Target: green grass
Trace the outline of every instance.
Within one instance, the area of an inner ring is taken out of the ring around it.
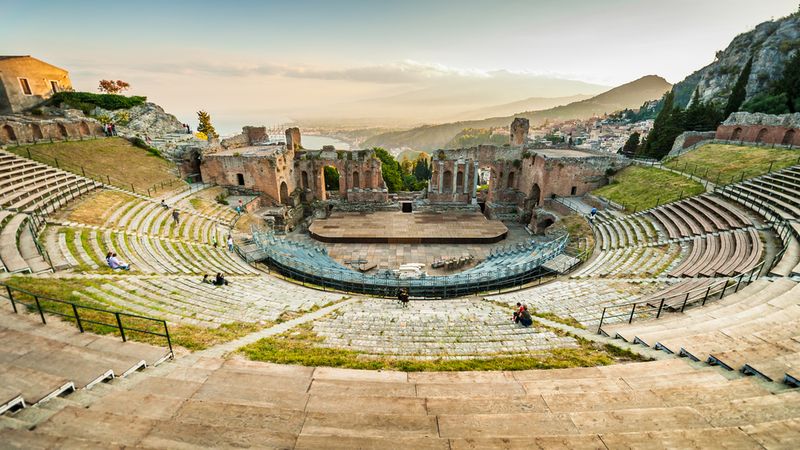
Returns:
[[[386,357],[381,358],[367,357],[361,352],[349,350],[325,348],[318,345],[324,340],[315,333],[307,322],[279,335],[262,339],[239,349],[240,353],[252,360],[288,364],[374,370],[396,370],[409,372],[426,371],[474,371],[547,369],[607,365],[622,361],[643,360],[639,355],[616,347],[599,344],[580,338],[576,338],[581,348],[573,349],[557,349],[526,355],[489,355],[485,358],[458,360],[411,360]],[[565,334],[559,330],[552,330],[558,334]]]
[[[681,196],[684,198],[705,192],[702,184],[681,175],[668,171],[652,167],[630,166],[616,173],[611,184],[595,190],[591,194],[603,197],[624,206],[627,211],[639,211],[655,207],[658,204],[663,204],[678,200]]]
[[[14,276],[4,281],[15,288],[25,290],[41,296],[72,302],[80,306],[107,309],[113,311],[126,312],[124,308],[120,308],[97,299],[88,294],[82,295],[76,294],[90,287],[98,288],[108,279],[63,278]],[[247,323],[239,322],[221,324],[218,328],[209,328],[196,325],[168,323],[169,331],[173,346],[182,347],[191,351],[203,350],[215,345],[231,341],[273,325],[276,322]],[[103,335],[109,334],[118,335],[118,328],[114,326],[116,317],[111,313],[79,308],[79,313],[82,319],[106,323],[112,325],[101,325],[85,322],[83,324],[85,331]],[[154,332],[163,333],[163,326],[156,322],[126,317],[122,316],[125,327],[137,328]],[[126,338],[131,340],[159,346],[166,346],[165,338],[144,333],[134,332],[126,329]],[[70,305],[47,300],[40,297],[40,303],[44,309],[72,316],[73,312]],[[15,290],[14,295],[16,300],[32,305],[36,302],[31,296]],[[74,319],[63,317],[60,319],[75,324]],[[34,306],[28,308],[28,312],[38,314]],[[57,317],[47,314],[47,320],[56,320]],[[24,306],[18,305],[19,310],[24,312]]]
[[[172,188],[180,187],[180,180],[173,174],[174,166],[169,162],[133,145],[123,138],[114,137],[79,141],[48,143],[11,148],[10,151],[27,158],[29,152],[33,159],[46,164],[56,166],[56,159],[60,168],[82,175],[84,170],[86,175],[95,179],[100,178],[106,183],[109,176],[112,184],[129,190],[132,184],[138,193],[147,193],[147,189],[157,184],[173,182]]]
[[[800,157],[800,150],[794,149],[772,148],[718,144],[708,144],[666,162],[665,166],[692,174],[716,183],[718,179],[720,184],[727,184],[732,181],[737,182],[743,178],[747,179],[767,173],[771,163],[773,171],[797,164]]]

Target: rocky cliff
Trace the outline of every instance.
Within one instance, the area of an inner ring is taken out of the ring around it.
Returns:
[[[124,110],[109,111],[98,107],[94,110],[92,115],[96,117],[107,117],[116,122],[117,127],[121,134],[133,136],[154,138],[171,133],[184,133],[183,124],[173,115],[165,112],[163,108],[156,104],[150,102]]]
[[[800,14],[794,14],[778,20],[761,23],[752,30],[737,36],[725,50],[717,52],[714,62],[692,74],[675,86],[676,102],[682,106],[688,104],[695,89],[698,88],[702,101],[710,101],[724,106],[741,71],[751,56],[753,57],[753,64],[747,84],[747,99],[767,89],[771,81],[780,78],[787,60],[800,50]]]

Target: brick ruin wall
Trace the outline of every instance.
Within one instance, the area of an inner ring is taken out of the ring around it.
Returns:
[[[717,129],[715,138],[721,140],[748,142],[754,143],[769,144],[792,146],[800,146],[800,129],[783,126],[741,125],[720,125]]]
[[[94,119],[86,118],[61,118],[43,119],[26,116],[10,115],[8,116],[0,116],[0,145],[15,145],[29,143],[76,140],[104,136],[102,125]]]

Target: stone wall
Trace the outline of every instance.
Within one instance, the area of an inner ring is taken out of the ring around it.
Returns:
[[[716,134],[714,131],[701,132],[691,131],[686,131],[679,135],[675,140],[672,148],[668,156],[674,156],[680,154],[685,149],[702,141],[714,139]]]
[[[92,118],[39,118],[34,116],[12,115],[0,116],[0,145],[58,141],[77,140],[104,136],[101,124]]]
[[[731,114],[717,129],[715,139],[734,141],[750,142],[764,144],[772,144],[792,146],[800,146],[800,113],[777,115],[754,113],[739,112]]]
[[[339,174],[339,188],[337,197],[344,200],[355,202],[383,203],[388,201],[388,190],[383,179],[381,169],[381,161],[377,159],[371,150],[366,150],[350,152],[325,150],[304,152],[298,153],[295,161],[296,173],[304,201],[327,200],[331,197],[326,190],[324,180],[324,167],[334,167]]]

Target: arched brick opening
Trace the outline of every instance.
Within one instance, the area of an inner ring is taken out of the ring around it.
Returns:
[[[456,192],[459,193],[463,193],[464,179],[464,175],[463,171],[458,171],[456,177]]]
[[[443,183],[442,192],[446,193],[448,192],[452,192],[453,188],[452,172],[448,170],[447,169],[444,173],[443,177],[444,177]]]
[[[763,142],[764,138],[766,135],[768,131],[767,128],[762,128],[758,133],[755,140],[756,143],[760,143]]]
[[[82,121],[79,125],[79,129],[81,136],[90,136],[90,131],[89,127],[86,122]]]
[[[371,189],[372,187],[372,171],[368,170],[366,171],[365,172],[365,177],[363,189]]]
[[[43,134],[41,128],[38,124],[31,124],[32,134],[34,141],[36,141],[44,139]]]
[[[794,141],[795,135],[795,130],[791,129],[787,131],[786,132],[782,140],[782,145],[792,145]]]
[[[508,175],[508,179],[507,188],[510,189],[514,188],[514,180],[515,174],[512,170]]]
[[[9,125],[4,125],[2,128],[3,135],[5,140],[10,142],[11,141],[16,141],[17,139],[16,134],[13,128]]]
[[[731,136],[730,140],[740,140],[742,131],[742,128],[740,127],[736,127],[738,128],[735,128]]]
[[[281,203],[285,205],[289,205],[290,201],[287,182],[283,181],[282,180],[280,187],[280,200],[279,198],[280,203]]]
[[[539,183],[534,183],[531,189],[530,197],[533,202],[534,207],[538,205],[540,201],[541,195],[541,190],[538,184]]]
[[[69,136],[66,128],[63,124],[59,123],[57,126],[61,137],[62,138],[66,140]]]
[[[352,174],[352,187],[357,189],[361,187],[360,182],[359,172],[355,170]]]
[[[308,179],[308,175],[306,171],[302,171],[301,174],[301,186],[304,190],[309,188],[308,184],[309,186]]]

